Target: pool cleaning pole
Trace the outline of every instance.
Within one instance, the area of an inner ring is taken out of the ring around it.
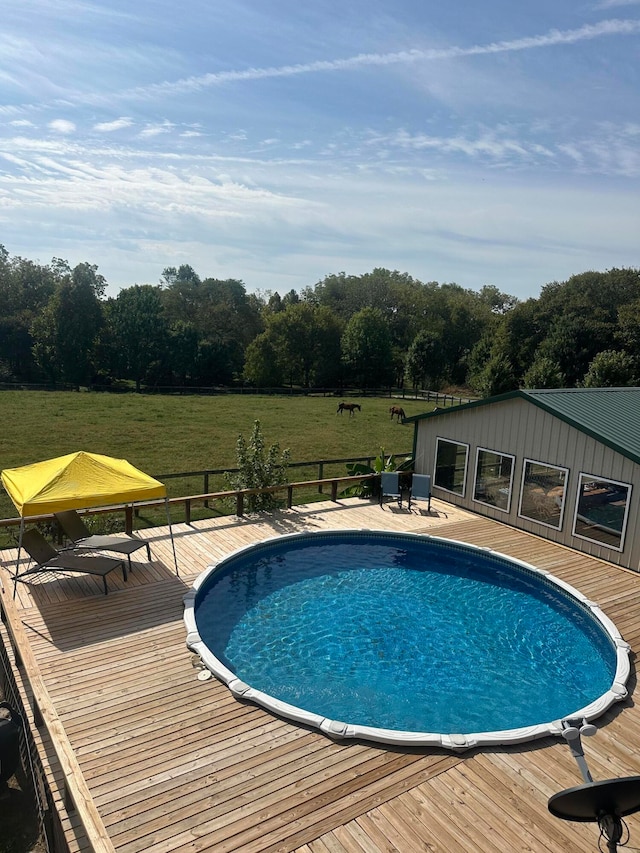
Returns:
[[[563,730],[562,735],[568,743],[572,753],[579,767],[585,783],[594,783],[588,767],[581,742],[581,735],[590,736],[595,734],[598,729],[584,719],[576,721],[562,720]],[[602,814],[597,821],[601,833],[607,844],[607,853],[616,853],[618,849],[618,842],[622,841],[623,831],[623,825],[621,819],[616,814]]]
[[[563,728],[562,735],[569,745],[573,756],[578,764],[582,777],[585,783],[592,783],[593,779],[589,770],[584,753],[581,740],[581,735],[591,736],[595,734],[597,730],[596,727],[590,724],[585,720],[577,721],[577,725],[573,725],[571,720],[563,720],[562,723]]]

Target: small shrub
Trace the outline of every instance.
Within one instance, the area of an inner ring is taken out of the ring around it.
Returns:
[[[290,453],[288,449],[281,452],[278,442],[266,449],[260,421],[256,419],[248,444],[241,433],[237,438],[236,448],[238,472],[225,474],[226,483],[233,489],[254,489],[286,484],[288,482],[287,469],[290,459]],[[251,512],[272,509],[279,503],[274,495],[269,493],[249,495],[245,498],[247,510]]]

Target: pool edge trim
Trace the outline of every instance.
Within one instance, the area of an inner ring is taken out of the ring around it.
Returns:
[[[225,684],[236,698],[251,701],[277,715],[319,730],[332,739],[362,739],[390,745],[419,746],[433,746],[455,751],[460,751],[479,746],[492,746],[517,744],[548,736],[562,736],[562,718],[536,725],[496,731],[459,734],[455,733],[430,733],[395,730],[357,725],[330,719],[282,701],[250,686],[241,680],[210,651],[200,637],[195,620],[195,604],[198,590],[207,579],[231,559],[268,543],[320,536],[359,534],[389,535],[399,538],[428,539],[496,556],[537,575],[561,589],[590,611],[610,639],[616,650],[616,671],[611,688],[588,705],[572,713],[570,717],[591,721],[602,715],[615,703],[624,700],[628,694],[626,684],[631,672],[630,655],[631,647],[623,638],[615,625],[596,603],[590,600],[574,587],[545,570],[490,548],[424,533],[373,530],[366,528],[351,528],[321,531],[305,531],[273,536],[237,549],[217,562],[209,565],[196,578],[191,588],[183,597],[187,647],[200,657],[205,667],[220,681]]]

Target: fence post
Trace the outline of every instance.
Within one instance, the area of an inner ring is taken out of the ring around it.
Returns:
[[[133,508],[130,504],[125,506],[125,533],[131,535],[133,531]]]
[[[338,482],[337,480],[333,480],[331,484],[331,499],[333,502],[337,502],[337,496]]]
[[[289,484],[287,491],[287,508],[291,510],[293,503],[293,487]]]
[[[323,477],[324,471],[324,465],[322,461],[321,461],[318,466],[318,479],[321,480],[325,477]],[[322,494],[323,492],[323,485],[319,483],[318,489],[318,493]]]
[[[204,493],[207,494],[209,493],[209,475],[207,471],[204,475]],[[205,499],[204,504],[204,505],[207,509],[209,506],[209,501]]]
[[[238,492],[236,498],[236,516],[242,517],[244,513],[243,500],[243,494],[240,492]]]
[[[191,521],[191,500],[186,498],[185,503],[185,523],[190,525]]]

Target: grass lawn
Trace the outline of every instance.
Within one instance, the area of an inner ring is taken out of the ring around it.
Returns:
[[[236,466],[235,444],[240,433],[248,440],[255,420],[260,420],[266,444],[279,443],[281,450],[290,449],[292,462],[374,455],[381,451],[402,453],[412,451],[413,426],[399,424],[390,418],[389,409],[392,404],[402,405],[408,417],[434,408],[424,402],[383,398],[349,398],[349,402],[359,402],[363,408],[353,416],[335,413],[339,400],[333,397],[273,396],[247,395],[187,396],[24,391],[0,391],[0,414],[2,421],[0,469],[15,467],[82,450],[123,458],[152,476],[189,471]],[[202,477],[190,480],[166,480],[170,496],[202,493]],[[18,514],[3,488],[0,492],[0,518],[11,518]],[[317,475],[308,469],[297,473],[294,468],[289,480],[314,479]],[[343,465],[325,473],[325,477],[345,473]],[[226,488],[223,482],[211,479],[210,490]]]

